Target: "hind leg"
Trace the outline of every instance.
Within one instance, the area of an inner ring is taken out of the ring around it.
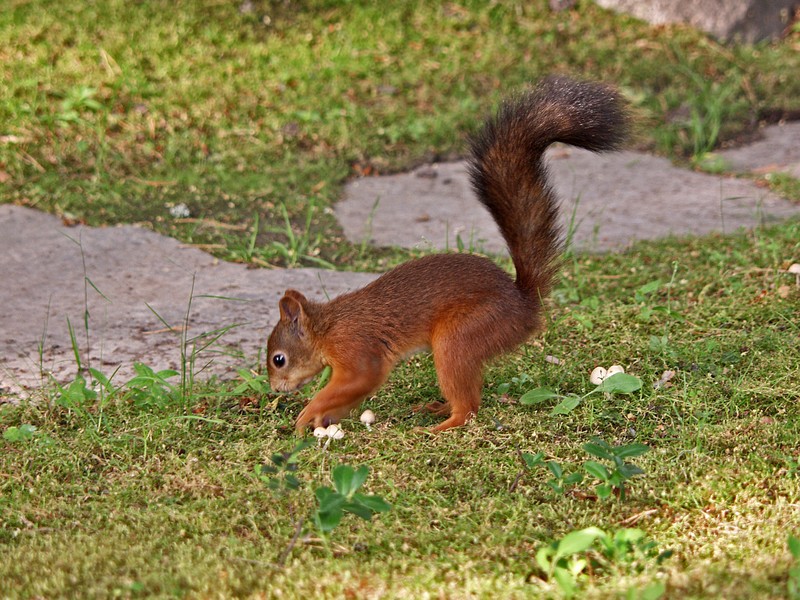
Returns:
[[[416,405],[411,409],[415,412],[427,412],[437,416],[445,417],[451,415],[451,408],[447,402],[436,401],[428,403]]]
[[[482,374],[482,361],[470,349],[470,344],[465,344],[462,335],[452,333],[436,335],[432,345],[434,362],[441,392],[446,402],[428,404],[425,408],[438,415],[445,416],[449,415],[447,419],[432,429],[436,432],[463,425],[476,414],[480,405],[483,379]]]
[[[454,427],[462,426],[470,419],[476,415],[480,405],[483,380],[482,373],[482,366],[478,364],[467,367],[444,361],[436,361],[439,383],[442,393],[446,400],[441,411],[435,414],[450,414],[447,419],[433,428],[433,432],[439,432]]]
[[[527,325],[528,316],[514,315],[492,303],[474,306],[471,311],[454,316],[437,327],[432,336],[431,346],[440,387],[445,400],[444,406],[433,411],[439,414],[449,414],[449,418],[432,429],[436,432],[463,425],[476,414],[480,406],[483,381],[483,366],[490,358],[514,348],[526,339],[530,331]]]

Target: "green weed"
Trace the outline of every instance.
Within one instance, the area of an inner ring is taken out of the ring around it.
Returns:
[[[625,482],[633,476],[645,474],[642,469],[626,461],[626,459],[641,455],[651,450],[647,445],[637,443],[612,446],[600,438],[593,438],[592,442],[583,445],[583,449],[592,456],[611,462],[610,467],[594,460],[583,462],[583,472],[601,482],[594,487],[598,498],[605,499],[615,493],[622,502],[626,499]],[[545,466],[553,477],[545,483],[558,494],[564,495],[570,486],[576,486],[584,481],[584,474],[573,467],[571,472],[566,472],[561,464],[553,460],[545,461],[544,451],[533,454],[521,452],[520,456],[527,471],[531,471],[538,466]]]
[[[303,229],[296,234],[289,219],[285,204],[280,205],[280,211],[285,227],[275,227],[268,230],[272,233],[282,234],[286,241],[272,241],[270,245],[273,251],[279,255],[288,266],[298,266],[305,261],[327,268],[333,268],[332,264],[319,257],[319,246],[321,242],[321,234],[312,235],[311,228],[317,209],[315,203],[311,202],[306,207]]]
[[[367,479],[369,470],[364,464],[356,469],[348,465],[338,465],[332,470],[333,489],[327,486],[318,486],[312,492],[318,504],[308,519],[304,516],[296,517],[295,534],[278,560],[278,565],[283,564],[295,545],[305,522],[311,520],[328,548],[330,533],[338,527],[345,513],[352,514],[368,522],[377,513],[387,512],[392,507],[382,498],[376,495],[365,495],[359,491]],[[299,456],[302,451],[313,445],[313,441],[307,440],[299,443],[291,452],[273,454],[271,458],[272,465],[261,465],[256,467],[255,471],[258,478],[267,483],[269,488],[276,494],[287,494],[301,489],[304,482],[296,475],[299,465]],[[299,510],[294,503],[290,505],[290,513],[296,516]]]
[[[550,412],[551,416],[568,414],[576,408],[586,399],[592,395],[598,393],[613,394],[617,393],[630,394],[641,389],[642,383],[639,378],[625,373],[617,373],[605,379],[593,389],[582,395],[572,393],[568,394],[560,394],[549,388],[541,387],[530,390],[524,393],[519,399],[520,404],[532,406],[554,399],[560,399],[560,401]]]
[[[789,534],[788,541],[788,546],[790,553],[795,563],[790,567],[788,581],[788,595],[791,600],[797,600],[800,596],[800,539]]]
[[[638,529],[622,529],[610,534],[597,527],[591,527],[570,532],[560,539],[540,548],[535,555],[536,564],[541,571],[544,581],[553,581],[563,597],[570,598],[574,597],[588,578],[587,572],[591,571],[595,575],[621,567],[634,570],[643,568],[645,562],[652,561],[659,565],[671,555],[670,551],[657,553],[655,543],[646,539],[645,533]],[[655,599],[661,597],[666,589],[662,582],[653,582],[638,594],[634,590],[634,597]]]
[[[30,441],[37,433],[37,429],[36,426],[29,424],[24,424],[18,427],[14,426],[7,427],[3,433],[3,439],[13,443]]]
[[[375,495],[366,495],[358,491],[367,479],[369,468],[363,465],[356,469],[346,465],[339,465],[333,469],[332,475],[334,489],[324,486],[317,488],[315,494],[319,505],[314,514],[314,522],[320,531],[327,534],[339,525],[344,513],[349,513],[368,521],[374,514],[388,511],[392,507],[380,497]]]
[[[531,470],[538,466],[545,466],[552,475],[552,478],[545,483],[556,493],[562,495],[567,491],[568,487],[579,484],[583,481],[583,474],[577,471],[572,472],[567,474],[559,463],[553,460],[549,461],[544,460],[545,455],[544,452],[539,452],[533,455],[529,453],[524,452],[520,454],[526,469]]]
[[[616,446],[612,446],[600,438],[596,438],[590,443],[584,444],[583,449],[593,456],[611,462],[611,470],[605,465],[596,461],[588,461],[584,463],[584,468],[588,474],[602,482],[594,488],[599,498],[607,498],[614,492],[618,492],[620,500],[625,500],[626,496],[625,482],[632,477],[645,473],[642,469],[626,461],[626,459],[642,455],[650,450],[648,446],[641,444],[627,444]]]

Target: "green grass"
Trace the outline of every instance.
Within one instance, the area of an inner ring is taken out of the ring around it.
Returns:
[[[534,560],[537,549],[571,531],[596,525],[609,533],[636,526],[662,551],[674,553],[659,565],[653,556],[611,561],[581,582],[583,597],[618,597],[661,580],[669,597],[786,597],[791,557],[787,545],[788,533],[799,534],[800,330],[796,319],[800,296],[792,277],[780,271],[800,249],[800,224],[794,223],[754,234],[641,244],[630,254],[572,259],[549,307],[549,325],[545,334],[488,369],[482,412],[466,427],[433,438],[415,430],[436,420],[410,412],[413,404],[439,398],[431,361],[420,355],[401,365],[370,405],[379,421],[370,433],[354,419],[343,423],[348,435],[325,451],[315,446],[301,452],[296,475],[305,483],[299,490],[275,495],[253,470],[296,444],[291,425],[302,395],[254,395],[231,384],[195,382],[192,395],[133,392],[117,381],[118,389],[97,399],[65,406],[56,391],[44,389],[45,402],[0,408],[5,437],[11,427],[36,426],[27,439],[0,440],[0,545],[3,551],[0,596],[192,596],[311,595],[323,597],[416,597],[420,595],[526,597],[547,593]],[[652,450],[632,461],[645,472],[626,483],[627,499],[597,500],[589,478],[561,496],[545,485],[550,476],[544,469],[524,470],[517,451],[540,453],[573,471],[591,458],[581,447],[597,435],[614,444],[641,442]],[[369,465],[366,490],[392,503],[392,510],[367,522],[346,517],[325,546],[312,526],[291,546],[297,521],[315,510],[314,488],[330,484],[331,470],[336,464]],[[592,396],[567,415],[550,416],[551,403],[525,408],[515,402],[525,391],[543,385],[565,394],[590,391],[589,372],[597,365],[621,364],[645,383],[634,395]],[[652,388],[666,368],[677,372],[668,387]],[[275,564],[290,545],[291,552],[282,567]]]
[[[0,56],[4,64],[0,94],[0,170],[4,174],[0,200],[28,205],[90,223],[140,222],[190,243],[205,245],[222,258],[277,265],[322,259],[343,268],[365,267],[375,260],[343,241],[332,216],[323,209],[340,195],[340,184],[352,174],[393,171],[427,159],[459,155],[464,150],[464,138],[503,96],[548,73],[561,72],[616,83],[630,96],[640,120],[639,145],[682,159],[749,132],[761,120],[775,120],[800,109],[798,33],[781,43],[747,47],[724,47],[685,27],[647,28],[643,23],[602,10],[586,0],[574,11],[550,13],[545,2],[394,3],[391,8],[369,2],[253,2],[251,12],[239,11],[240,2],[102,2],[9,0],[0,11]],[[317,205],[308,237],[313,244],[302,257],[287,256],[274,242],[287,244],[287,233],[263,225],[282,227],[284,205],[298,233],[304,232],[308,205]],[[190,211],[189,221],[173,218],[168,209],[184,202]],[[258,242],[255,252],[245,251],[254,232]]]
[[[192,381],[190,387],[133,384],[108,390],[78,385],[68,394],[43,387],[41,401],[0,408],[0,597],[310,596],[315,597],[556,597],[557,590],[542,583],[534,558],[538,549],[574,530],[597,526],[610,533],[636,526],[671,558],[602,561],[595,550],[580,597],[631,597],[662,580],[668,597],[787,597],[792,559],[787,535],[800,535],[800,325],[800,293],[783,270],[800,256],[800,226],[797,222],[744,235],[640,244],[630,253],[600,257],[570,256],[550,303],[546,333],[487,370],[484,405],[477,419],[463,429],[432,438],[414,429],[436,421],[410,412],[411,405],[439,398],[430,357],[418,356],[403,364],[369,405],[379,416],[373,432],[347,421],[347,436],[324,452],[315,446],[300,453],[301,489],[276,496],[253,470],[296,445],[291,426],[302,398],[234,390],[240,382]],[[800,108],[798,33],[780,43],[748,47],[723,47],[684,27],[650,28],[582,1],[576,11],[550,14],[545,2],[463,3],[253,3],[253,12],[239,12],[240,2],[63,2],[10,0],[0,10],[0,201],[28,205],[93,224],[139,222],[190,243],[208,245],[221,258],[271,265],[332,263],[341,268],[384,268],[408,255],[347,244],[328,209],[350,175],[398,170],[431,158],[462,153],[464,137],[505,94],[552,70],[615,82],[630,96],[640,118],[639,145],[684,161]],[[597,435],[614,444],[645,443],[653,449],[633,461],[646,473],[626,483],[627,499],[599,501],[588,479],[563,496],[549,489],[545,469],[524,470],[518,452],[539,453],[573,471],[590,458],[581,447]],[[368,522],[346,516],[325,546],[312,526],[291,546],[297,522],[315,509],[314,488],[330,484],[332,467],[368,464],[367,492],[384,497],[394,508]],[[522,407],[515,400],[534,387],[545,386],[563,394],[588,392],[591,369],[617,363],[645,383],[635,395],[592,396],[567,415],[552,416],[550,404]],[[796,180],[775,176],[769,183],[783,195],[798,198]],[[669,387],[652,388],[666,369],[676,371]],[[184,203],[190,218],[172,218],[169,209]]]

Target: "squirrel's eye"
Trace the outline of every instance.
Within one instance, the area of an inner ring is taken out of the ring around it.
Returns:
[[[281,353],[276,353],[272,358],[272,362],[276,368],[282,368],[286,363],[286,359],[285,355]]]

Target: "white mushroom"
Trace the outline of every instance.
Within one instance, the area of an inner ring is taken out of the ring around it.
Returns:
[[[590,377],[590,382],[595,385],[600,385],[604,379],[608,376],[607,370],[603,367],[598,366],[591,372]]]
[[[333,439],[339,440],[343,438],[345,434],[344,430],[341,429],[338,424],[331,424],[324,430],[328,438],[325,443],[324,449],[327,449]]]
[[[374,412],[368,409],[362,413],[360,417],[360,421],[366,426],[367,430],[371,430],[371,425],[375,422],[376,418]]]
[[[318,439],[318,445],[322,444],[322,439],[327,437],[327,429],[323,427],[316,427],[313,432],[313,436]]]
[[[625,372],[624,368],[620,365],[613,365],[608,368],[606,377],[609,377],[615,374],[619,373],[623,373]]]
[[[800,263],[794,263],[787,268],[787,272],[795,275],[796,281],[796,285],[800,288]]]
[[[329,438],[334,439],[339,439],[343,438],[345,434],[339,425],[334,423],[330,425],[326,428],[326,434]]]

